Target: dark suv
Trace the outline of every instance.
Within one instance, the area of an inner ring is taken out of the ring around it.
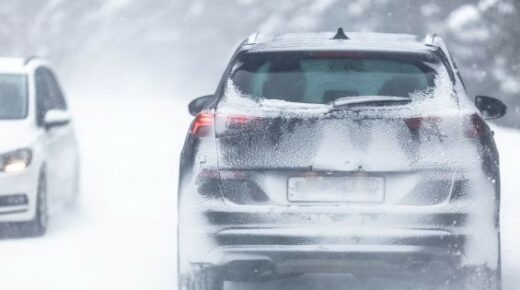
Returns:
[[[496,99],[480,96],[470,101],[456,65],[439,37],[431,35],[420,41],[414,36],[368,33],[345,33],[340,29],[335,33],[288,34],[264,41],[256,34],[243,42],[233,56],[214,95],[201,97],[189,104],[190,113],[196,116],[189,130],[181,157],[179,193],[179,288],[191,290],[215,290],[224,288],[224,281],[261,281],[291,277],[312,273],[348,273],[362,277],[387,276],[448,289],[500,289],[500,237],[499,222],[500,186],[498,156],[492,132],[484,120],[504,116],[506,106]]]

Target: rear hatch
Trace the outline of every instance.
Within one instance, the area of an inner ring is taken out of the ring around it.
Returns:
[[[296,114],[294,110],[258,115],[236,115],[219,108],[216,120],[216,132],[219,174],[223,193],[227,200],[240,204],[275,204],[279,205],[313,203],[372,203],[424,205],[441,203],[448,198],[452,188],[456,172],[463,170],[465,165],[459,153],[459,116],[457,110],[433,116],[418,116],[401,109],[365,109],[357,111],[309,112]],[[240,123],[231,124],[236,116],[240,116]]]
[[[448,72],[441,62],[431,55],[395,55],[352,52],[310,52],[302,53],[245,54],[235,61],[221,99],[215,112],[215,132],[218,161],[218,174],[208,173],[204,176],[219,177],[223,196],[229,201],[238,204],[290,205],[363,203],[405,205],[431,205],[445,202],[449,197],[458,175],[467,165],[460,153],[461,116]]]

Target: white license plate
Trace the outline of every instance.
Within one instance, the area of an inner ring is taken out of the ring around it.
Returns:
[[[384,202],[384,178],[380,177],[358,176],[312,176],[310,177],[292,177],[288,179],[288,200],[296,202]]]

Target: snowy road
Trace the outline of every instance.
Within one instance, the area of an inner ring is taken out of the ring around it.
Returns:
[[[0,241],[0,289],[4,290],[105,289],[175,289],[176,240],[175,235],[175,205],[177,161],[185,131],[187,114],[185,108],[166,100],[112,99],[108,102],[101,99],[72,100],[82,154],[82,201],[78,212],[66,212],[52,219],[47,237],[36,239],[12,240]],[[185,117],[182,122],[179,116]]]
[[[501,217],[502,227],[502,255],[503,275],[505,290],[515,290],[520,289],[520,278],[518,274],[520,273],[520,234],[519,230],[520,222],[520,131],[518,130],[500,128],[495,130],[496,134],[495,137],[499,148],[501,164],[502,190],[502,213]]]
[[[66,212],[53,219],[47,236],[39,239],[9,240],[0,240],[0,288],[4,290],[119,289],[131,290],[156,289],[175,289],[175,231],[176,207],[175,200],[178,158],[189,119],[184,104],[165,99],[90,98],[73,100],[72,105],[76,118],[76,124],[81,145],[83,178],[82,203],[78,210]],[[520,178],[520,131],[497,129],[497,138],[501,152],[503,171],[503,251],[505,290],[517,290],[520,281],[516,273],[520,273],[520,235],[516,231],[520,222]],[[287,281],[247,287],[253,289],[286,289],[293,288],[314,290],[313,283],[319,283],[319,289],[333,290],[329,278],[313,279],[305,277],[295,281]]]

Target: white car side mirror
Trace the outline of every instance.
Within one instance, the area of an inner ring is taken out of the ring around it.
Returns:
[[[62,126],[67,124],[71,122],[71,118],[70,114],[66,111],[57,109],[48,110],[44,117],[44,123],[46,128],[49,128],[58,126]]]

